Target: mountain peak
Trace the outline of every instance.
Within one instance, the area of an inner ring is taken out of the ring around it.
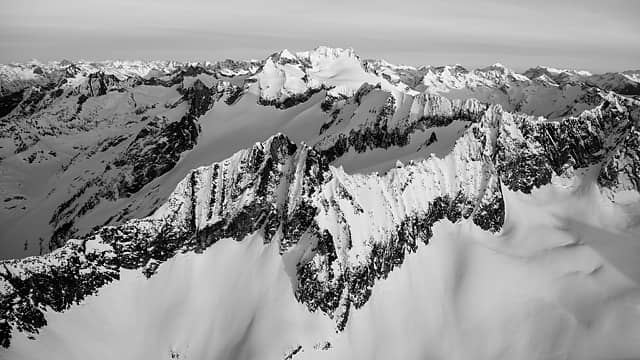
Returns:
[[[297,59],[297,56],[291,52],[287,49],[282,49],[284,50],[280,51],[279,56],[282,58],[293,60]]]
[[[336,48],[325,46],[319,46],[312,50],[299,52],[297,53],[298,57],[304,59],[308,60],[311,64],[320,65],[323,63],[332,62],[336,60],[341,58],[346,59],[359,59],[355,52],[352,48]]]
[[[478,71],[487,72],[493,71],[496,72],[506,75],[511,74],[515,74],[515,72],[501,63],[497,62],[489,66],[477,69]]]

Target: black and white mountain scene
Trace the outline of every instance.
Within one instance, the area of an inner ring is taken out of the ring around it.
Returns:
[[[0,251],[0,359],[531,359],[640,359],[640,69],[640,5],[632,1],[461,1],[449,4],[434,1],[297,3],[288,1],[232,3],[209,2],[32,0],[4,4],[0,22]]]

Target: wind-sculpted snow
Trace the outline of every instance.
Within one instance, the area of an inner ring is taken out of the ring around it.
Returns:
[[[105,226],[78,240],[70,240],[61,248],[43,256],[2,262],[0,268],[1,344],[8,347],[12,331],[36,332],[47,323],[42,310],[63,311],[119,277],[119,269],[139,269],[147,276],[153,276],[159,264],[181,252],[202,251],[225,237],[239,241],[256,232],[262,233],[265,242],[278,244],[280,252],[295,264],[292,285],[296,298],[311,311],[322,311],[334,320],[339,331],[343,329],[353,312],[367,303],[375,284],[404,262],[422,244],[429,244],[435,222],[445,219],[453,223],[467,218],[485,231],[497,232],[501,230],[505,215],[502,187],[525,193],[551,182],[554,177],[571,178],[575,171],[605,164],[598,179],[602,189],[615,194],[622,191],[638,193],[640,161],[634,144],[638,142],[638,106],[636,102],[612,94],[600,106],[577,117],[557,121],[506,112],[496,104],[480,111],[478,106],[471,106],[478,114],[448,156],[440,158],[434,156],[393,169],[384,174],[350,174],[329,165],[329,158],[320,151],[303,144],[299,146],[280,133],[223,161],[192,170],[178,185],[165,203],[149,217],[114,226]],[[426,112],[422,104],[432,104],[429,114],[448,114],[459,110],[462,103],[431,102],[430,98],[422,98],[415,119]]]

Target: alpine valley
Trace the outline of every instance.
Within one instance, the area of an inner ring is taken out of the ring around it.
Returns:
[[[640,71],[598,74],[540,66],[519,73],[499,64],[469,71],[460,65],[415,67],[362,59],[351,49],[320,47],[306,52],[279,51],[262,60],[189,63],[166,61],[67,61],[0,65],[0,359],[640,359]]]

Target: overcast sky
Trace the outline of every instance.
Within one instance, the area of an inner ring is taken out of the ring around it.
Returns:
[[[327,0],[321,1],[279,0],[0,0],[0,62],[26,61],[35,58],[43,61],[65,59],[146,59],[213,60],[228,58],[263,58],[279,49],[306,50],[321,45],[352,48],[363,58],[383,58],[391,62],[415,65],[435,65],[459,63],[471,68],[501,62],[517,70],[540,64],[552,66],[580,68],[595,71],[608,71],[640,68],[640,1],[634,0],[450,0],[444,1],[422,0]]]

